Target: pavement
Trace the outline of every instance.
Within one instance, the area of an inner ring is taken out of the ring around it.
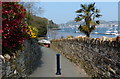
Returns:
[[[60,55],[60,60],[61,58],[60,62],[61,60],[61,75],[56,75],[56,54],[59,54],[57,52],[49,48],[41,47],[42,57],[39,63],[39,64],[38,68],[28,77],[89,77],[86,73],[82,68],[78,67],[71,62],[66,58],[64,56]]]

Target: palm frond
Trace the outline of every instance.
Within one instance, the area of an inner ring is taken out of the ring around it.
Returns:
[[[77,22],[81,21],[82,19],[80,17],[76,17],[75,20]]]
[[[82,32],[85,33],[85,32],[89,32],[89,28],[85,25],[81,26],[81,24],[78,29]]]
[[[95,6],[93,4],[89,4],[88,7],[88,9],[91,9]]]
[[[95,10],[95,6],[94,8],[95,4],[94,2],[93,4],[89,4],[88,6],[88,10],[93,11]]]
[[[95,2],[94,1],[93,6],[95,6]]]
[[[84,17],[84,15],[82,14],[77,15],[80,17]]]
[[[88,8],[86,4],[81,4],[81,8],[84,10],[88,10],[86,9]]]
[[[83,11],[83,9],[80,9],[75,12],[77,13],[82,13]]]
[[[98,18],[102,16],[103,15],[97,14],[96,15],[97,19]]]
[[[92,10],[90,11],[95,12],[95,8],[94,7],[90,9]]]
[[[100,13],[100,11],[101,10],[97,9],[96,8],[95,13]]]
[[[98,24],[100,24],[100,21],[98,20],[95,22]]]
[[[96,26],[95,28],[95,25],[92,25],[89,30],[89,32],[93,32],[91,31],[95,30]]]

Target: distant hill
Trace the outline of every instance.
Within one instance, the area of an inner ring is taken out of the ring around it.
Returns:
[[[83,25],[84,23],[85,22],[81,22],[69,21],[69,22],[61,24],[59,25],[65,27],[66,27],[70,25],[81,25],[79,24]],[[108,24],[109,25],[114,24],[118,24],[118,21],[108,21],[100,20],[100,24]]]
[[[55,23],[51,20],[50,19],[48,26],[49,29],[58,28],[59,28],[59,25]]]
[[[100,24],[118,24],[118,21],[108,21],[100,20]]]

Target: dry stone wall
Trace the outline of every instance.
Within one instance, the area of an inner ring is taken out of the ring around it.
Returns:
[[[11,57],[9,61],[6,61],[2,63],[2,78],[5,79],[3,78],[7,79],[5,78],[8,77],[11,79],[14,78],[18,79],[16,78],[26,77],[34,71],[37,67],[40,60],[41,56],[40,46],[38,45],[37,40],[33,39],[28,39],[30,40],[26,40],[24,44],[24,47],[22,51],[20,50],[16,52],[15,57]]]
[[[92,38],[81,37],[77,38],[62,39],[52,40],[51,43],[51,48],[52,48],[60,52],[61,53],[71,61],[75,63],[76,65],[81,66],[83,67],[88,74],[94,78],[113,78],[117,79],[117,78],[119,79],[120,77],[120,41],[112,41],[96,39]]]

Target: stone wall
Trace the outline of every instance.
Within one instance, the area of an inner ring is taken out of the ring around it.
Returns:
[[[34,71],[37,67],[40,60],[41,56],[40,46],[38,45],[37,40],[33,39],[29,39],[31,40],[26,40],[23,47],[24,47],[23,50],[20,50],[16,52],[15,56],[11,56],[10,60],[8,61],[4,61],[6,62],[2,63],[2,76],[3,78],[8,77],[12,79],[14,77],[16,77],[16,79],[22,77],[26,77]]]
[[[103,78],[107,77],[105,78],[111,77],[117,79],[119,76],[120,78],[120,41],[112,41],[96,39],[92,38],[81,37],[77,38],[62,39],[52,40],[51,43],[51,48],[52,48],[60,52],[61,53],[71,61],[75,63],[76,65],[81,66],[83,67],[88,74],[92,77],[96,78],[96,77],[98,78],[105,77]]]

